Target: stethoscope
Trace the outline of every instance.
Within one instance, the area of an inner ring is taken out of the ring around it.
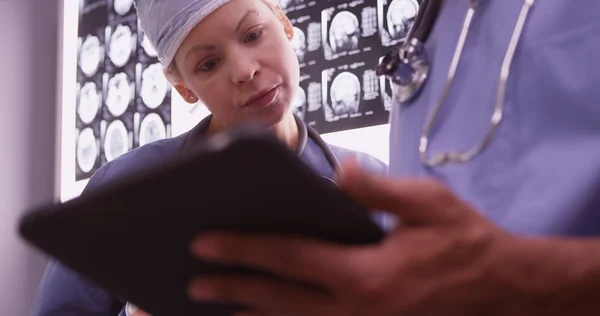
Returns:
[[[309,139],[313,141],[319,148],[328,162],[334,172],[341,169],[341,165],[339,161],[333,152],[331,148],[321,137],[318,132],[311,127],[306,125],[301,118],[295,115],[294,116],[298,128],[299,134],[299,138],[298,145],[295,152],[299,155],[303,152],[307,144]],[[333,179],[327,177],[323,177],[325,178],[335,183]]]
[[[309,140],[312,140],[322,152],[325,158],[332,169],[334,175],[339,170],[341,170],[341,165],[339,161],[331,148],[321,137],[318,132],[311,127],[306,125],[302,119],[295,115],[294,118],[298,129],[299,135],[298,144],[294,152],[299,156],[304,152]],[[203,119],[188,133],[187,138],[184,142],[183,147],[184,150],[193,144],[194,140],[202,137],[208,129],[213,114],[210,114]],[[334,179],[324,176],[320,176],[333,184],[337,185]]]
[[[462,28],[447,76],[446,83],[434,109],[425,124],[420,138],[419,149],[420,159],[423,164],[430,167],[439,166],[450,163],[464,163],[481,153],[491,140],[503,116],[507,77],[508,78],[514,54],[530,10],[536,0],[525,0],[518,18],[501,67],[494,110],[490,120],[490,126],[482,140],[470,149],[465,151],[459,150],[439,153],[432,156],[428,155],[429,136],[433,125],[447,97],[455,76],[457,67],[460,61],[465,43],[479,0],[471,0]],[[417,98],[428,78],[430,67],[424,45],[432,30],[444,0],[425,0],[420,8],[414,24],[405,41],[397,46],[384,57],[377,68],[377,75],[389,77],[394,84],[394,98],[401,104],[409,104]]]

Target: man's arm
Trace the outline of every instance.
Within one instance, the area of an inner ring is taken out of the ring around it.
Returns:
[[[535,238],[513,235],[496,226],[470,205],[464,202],[442,183],[427,179],[392,179],[361,172],[356,163],[346,164],[339,178],[339,187],[368,209],[384,209],[397,214],[403,221],[377,245],[346,246],[295,237],[216,232],[199,236],[192,244],[192,252],[200,259],[223,264],[244,265],[255,269],[268,271],[299,283],[281,282],[266,278],[237,276],[199,276],[191,280],[188,292],[193,300],[236,301],[261,315],[317,316],[372,315],[485,315],[493,316],[564,315],[598,315],[600,308],[600,239]],[[304,284],[313,284],[328,290],[318,291],[307,288]]]
[[[522,294],[522,300],[511,300],[515,305],[506,305],[506,315],[524,315],[527,310],[532,312],[528,314],[559,315],[597,315],[600,311],[600,301],[598,297],[600,293],[600,239],[566,238],[521,238],[519,243],[505,253],[506,257],[500,260],[493,260],[499,264],[493,267],[497,272],[498,283],[514,287],[507,290]]]

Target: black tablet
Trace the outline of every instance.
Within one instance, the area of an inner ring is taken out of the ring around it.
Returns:
[[[229,315],[240,306],[218,303],[194,303],[187,297],[187,286],[193,276],[205,273],[256,273],[276,277],[267,271],[258,271],[239,266],[222,266],[200,261],[190,255],[189,244],[194,237],[209,230],[221,230],[298,235],[343,244],[377,243],[385,234],[370,218],[368,212],[345,195],[334,185],[317,175],[292,152],[269,133],[251,128],[244,128],[231,133],[217,135],[209,139],[196,151],[174,159],[168,163],[91,192],[68,202],[35,209],[23,218],[20,224],[20,234],[31,244],[123,299],[133,303],[154,316],[210,316]]]

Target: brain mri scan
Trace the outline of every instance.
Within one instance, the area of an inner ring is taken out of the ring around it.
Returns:
[[[279,0],[279,5],[280,3],[281,8],[285,10],[286,9],[292,5],[292,2],[295,0]]]
[[[304,0],[279,0],[279,3],[282,9],[287,9],[292,6],[303,4],[306,1]],[[322,1],[324,0],[320,0]]]
[[[300,87],[299,86],[297,92],[292,102],[292,107],[293,113],[299,117],[299,118],[304,119],[307,106],[307,97],[305,91]]]
[[[155,113],[149,113],[142,121],[140,127],[140,134],[139,145],[142,146],[149,143],[166,138],[166,129],[165,125],[163,121],[159,115]]]
[[[132,34],[131,30],[129,26],[123,25],[118,25],[113,33],[111,37],[110,43],[109,56],[110,60],[118,67],[124,66],[129,60],[133,47],[132,38]]]
[[[344,51],[354,50],[358,48],[358,42],[360,31],[358,18],[353,14],[347,11],[341,11],[332,20],[329,33],[329,43],[334,53],[338,53]]]
[[[124,15],[128,13],[130,10],[133,4],[133,0],[114,0],[114,6],[115,12],[116,12],[120,15]]]
[[[79,65],[83,73],[88,77],[94,76],[100,66],[101,52],[100,42],[98,37],[92,35],[88,35],[82,44],[80,55]]]
[[[142,80],[140,93],[143,101],[146,106],[152,109],[159,107],[163,102],[168,90],[168,82],[163,72],[163,69],[160,63],[156,63],[151,65],[142,72]]]
[[[91,172],[96,162],[98,151],[96,140],[93,130],[91,128],[83,129],[79,135],[77,142],[77,154],[76,152],[77,163],[80,169],[85,173]]]
[[[80,118],[83,123],[88,124],[92,123],[98,112],[101,106],[101,98],[97,87],[94,82],[88,82],[83,85],[80,91],[79,97],[79,101],[78,114]]]
[[[146,55],[150,56],[151,57],[157,57],[158,55],[155,49],[151,43],[146,35],[144,34],[141,45]]]
[[[334,115],[352,114],[357,113],[359,109],[361,89],[360,86],[360,82],[357,76],[349,72],[343,72],[335,77],[331,86],[331,94],[332,108]]]
[[[104,144],[104,148],[105,156],[108,162],[112,161],[128,151],[128,133],[123,122],[119,120],[114,120],[108,127],[106,131],[105,139]]]
[[[122,115],[126,110],[132,98],[133,93],[131,85],[127,76],[125,73],[118,73],[108,81],[108,91],[106,100],[106,104],[108,109],[113,116],[117,117]]]
[[[379,81],[377,76],[375,70],[370,69],[363,71],[362,81],[363,85],[362,87],[365,99],[373,99],[379,95]]]
[[[306,39],[306,35],[303,31],[296,27],[294,27],[294,36],[292,39],[292,43],[297,57],[300,62],[303,62],[307,51]]]
[[[407,36],[411,26],[418,13],[419,5],[416,0],[393,0],[388,8],[387,17],[388,32],[393,39],[401,39]]]
[[[319,110],[320,108],[321,110],[322,102],[321,96],[322,90],[322,88],[320,83],[312,82],[308,84],[308,94],[307,98],[308,102],[308,106],[307,110],[310,112],[314,112]]]
[[[308,25],[307,34],[307,42],[308,50],[310,51],[314,51],[320,48],[321,46],[321,24],[319,23],[311,23]]]
[[[391,111],[393,105],[392,98],[393,98],[394,84],[391,80],[390,78],[380,78],[380,84],[381,94],[383,99],[384,107],[386,111]]]
[[[391,111],[393,105],[392,101],[393,93],[395,86],[391,78],[383,76],[378,77],[380,93],[384,107],[387,112]],[[380,64],[384,57],[381,57],[377,60]]]

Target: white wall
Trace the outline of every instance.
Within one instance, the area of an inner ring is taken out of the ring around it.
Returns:
[[[0,315],[15,316],[27,316],[45,265],[45,258],[21,242],[16,233],[16,220],[31,206],[52,201],[55,196],[56,113],[57,53],[59,10],[59,0],[0,0],[0,269]]]

